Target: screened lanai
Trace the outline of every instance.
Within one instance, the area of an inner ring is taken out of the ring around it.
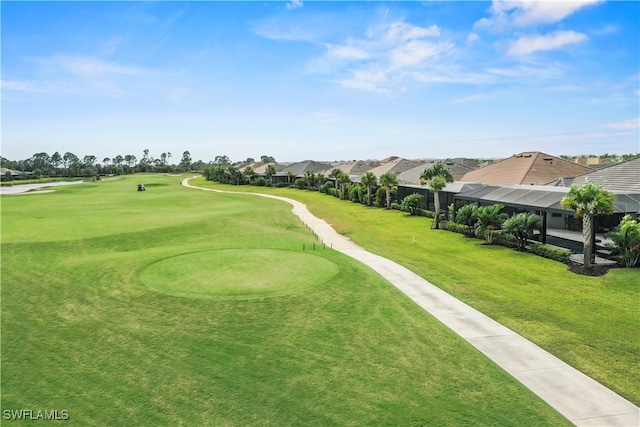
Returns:
[[[568,187],[512,185],[514,186],[488,186],[456,194],[453,199],[477,204],[481,206],[499,203],[504,205],[509,213],[524,212],[524,211],[536,213],[542,217],[543,221],[540,238],[543,243],[547,243],[547,235],[556,235],[564,239],[581,240],[581,233],[566,233],[572,231],[577,232],[581,230],[581,221],[575,218],[573,212],[562,209],[561,200],[569,191]],[[629,194],[621,192],[613,192],[617,196],[614,202],[614,215],[596,217],[596,232],[604,233],[614,228],[625,214],[637,214],[640,210],[640,194]],[[604,241],[604,237],[600,236],[599,240]],[[554,230],[558,230],[557,234]]]

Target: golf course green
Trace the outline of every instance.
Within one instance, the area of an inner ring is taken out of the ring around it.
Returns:
[[[254,196],[208,192],[181,187],[182,176],[144,174],[57,188],[54,192],[24,196],[2,196],[1,381],[3,411],[67,411],[69,426],[149,425],[278,426],[462,425],[533,426],[570,425],[566,419],[367,267],[338,252],[322,247],[291,211],[289,203]],[[4,417],[2,425],[22,425],[26,422]],[[148,189],[142,193],[135,190],[140,182]]]
[[[180,255],[161,260],[150,265],[141,271],[141,278],[150,289],[172,295],[184,297],[223,298],[242,298],[265,297],[299,291],[306,288],[319,285],[326,282],[337,273],[337,265],[323,258],[301,252],[270,249],[227,249],[192,253]]]

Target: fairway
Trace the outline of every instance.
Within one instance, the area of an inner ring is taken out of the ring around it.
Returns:
[[[228,249],[185,254],[167,258],[152,264],[141,271],[141,278],[151,289],[168,294],[182,297],[203,298],[234,298],[239,299],[280,295],[297,291],[326,282],[338,272],[336,264],[317,256],[298,252],[269,249]]]
[[[343,254],[322,246],[292,213],[289,203],[254,196],[207,192],[180,187],[181,177],[147,174],[60,188],[53,192],[26,197],[2,196],[2,410],[66,410],[70,416],[64,425],[83,426],[122,425],[307,426],[344,425],[471,425],[530,426],[569,425],[563,417],[371,270]],[[144,183],[148,191],[136,192],[137,183]],[[3,426],[25,423],[3,419]]]

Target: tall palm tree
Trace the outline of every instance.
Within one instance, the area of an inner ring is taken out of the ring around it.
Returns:
[[[367,188],[367,205],[371,206],[371,197],[372,187],[376,185],[377,185],[377,179],[376,175],[372,172],[366,172],[361,178],[361,183],[364,184]]]
[[[309,188],[313,188],[315,185],[316,177],[315,172],[311,170],[308,170],[304,172],[304,178],[307,183]]]
[[[395,175],[391,173],[385,173],[380,176],[379,180],[381,185],[385,188],[386,192],[386,209],[390,209],[391,197],[390,193],[393,186],[397,185],[397,179]]]
[[[585,267],[591,267],[595,260],[595,254],[593,250],[593,235],[594,231],[593,222],[594,216],[613,213],[614,209],[613,203],[617,196],[594,183],[589,183],[581,186],[572,186],[566,196],[562,199],[561,203],[562,207],[575,212],[575,217],[582,218],[583,226],[584,260]]]
[[[434,228],[439,229],[440,208],[439,191],[443,189],[448,182],[453,182],[454,178],[449,169],[442,162],[437,162],[429,168],[425,169],[420,176],[420,180],[421,184],[428,184],[434,195],[435,214],[434,223]]]
[[[346,187],[351,181],[350,177],[348,174],[340,172],[337,176],[336,180],[340,183],[341,187],[341,199],[345,201],[346,193]]]
[[[342,172],[339,168],[335,168],[330,172],[329,176],[333,178],[334,178],[334,185],[337,192],[338,186],[338,177]]]
[[[292,179],[294,176],[293,172],[289,170],[289,171],[286,172],[287,177],[289,185],[290,183],[291,185]]]
[[[265,174],[267,178],[272,184],[272,177],[276,174],[276,170],[274,165],[272,164],[268,164],[265,170]]]
[[[244,176],[247,184],[249,184],[255,173],[254,169],[250,166],[247,166],[243,171],[242,173]]]

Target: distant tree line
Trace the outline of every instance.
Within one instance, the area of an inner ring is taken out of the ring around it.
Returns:
[[[250,164],[256,161],[250,157],[242,162],[232,163],[227,155],[217,155],[214,161],[205,162],[201,160],[193,161],[189,151],[185,151],[177,164],[171,162],[172,156],[171,152],[164,152],[155,158],[150,155],[150,149],[144,149],[141,158],[131,154],[106,157],[101,160],[94,155],[87,155],[80,157],[68,151],[63,154],[56,152],[51,155],[45,152],[36,153],[28,159],[15,161],[0,156],[0,167],[20,172],[17,176],[9,172],[1,176],[2,181],[8,180],[47,177],[88,177],[104,175],[119,175],[143,172],[172,173],[178,173],[190,171],[203,171],[210,166],[225,166],[234,167],[240,164]],[[275,157],[264,155],[259,158],[262,163],[275,163]]]
[[[605,153],[606,154],[596,155],[591,154],[581,155],[560,155],[559,157],[565,160],[574,161],[579,158],[598,158],[610,161],[614,163],[631,160],[640,157],[640,153],[635,153],[623,154],[621,155]]]
[[[0,167],[22,172],[22,174],[15,176],[7,171],[1,178],[7,180],[26,178],[53,177],[88,177],[100,175],[116,175],[131,174],[139,172],[158,172],[165,173],[203,170],[206,164],[200,160],[193,163],[189,151],[185,151],[177,164],[169,163],[173,155],[169,152],[162,152],[158,158],[150,157],[149,150],[145,149],[140,159],[136,156],[131,154],[106,157],[101,160],[94,155],[86,155],[80,157],[70,152],[61,154],[57,151],[51,155],[45,152],[37,153],[25,160],[13,161],[0,156]]]

